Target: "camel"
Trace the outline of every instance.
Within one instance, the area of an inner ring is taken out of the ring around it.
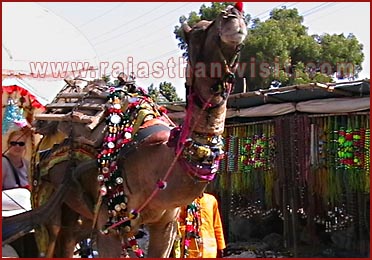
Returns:
[[[48,246],[44,252],[47,257],[72,257],[73,248],[77,241],[94,233],[97,237],[100,257],[119,257],[124,254],[128,244],[135,247],[133,237],[140,225],[147,224],[150,236],[147,258],[165,258],[169,257],[176,234],[177,225],[176,218],[180,206],[191,203],[215,177],[219,162],[223,155],[223,144],[221,134],[223,133],[227,99],[234,85],[234,74],[237,68],[240,48],[247,34],[241,2],[223,11],[214,21],[201,21],[191,28],[185,22],[182,27],[188,47],[188,64],[186,80],[187,92],[187,110],[183,124],[175,127],[158,106],[152,104],[148,97],[137,94],[141,91],[132,83],[121,77],[122,84],[116,87],[108,87],[97,81],[82,88],[73,82],[68,82],[74,93],[86,93],[72,112],[83,121],[92,110],[81,112],[86,104],[103,105],[102,99],[95,99],[92,93],[105,96],[109,101],[105,105],[109,109],[108,117],[98,122],[92,134],[87,137],[83,124],[74,122],[71,115],[70,121],[51,122],[37,119],[36,130],[44,135],[41,144],[50,143],[52,139],[54,144],[46,156],[38,158],[39,169],[35,168],[33,173],[40,175],[40,171],[48,171],[44,177],[34,178],[34,197],[35,209],[40,219],[32,218],[32,225],[42,225],[48,237]],[[147,107],[143,115],[137,110],[136,123],[126,120],[134,114],[123,114],[123,107],[134,109],[131,105],[139,100]],[[29,217],[18,216],[17,221],[5,220],[8,225],[25,221],[31,221]],[[43,205],[36,205],[41,196],[51,198]],[[53,212],[48,211],[48,216],[41,214],[53,206]]]

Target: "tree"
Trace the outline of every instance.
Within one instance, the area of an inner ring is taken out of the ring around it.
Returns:
[[[323,62],[330,62],[332,66],[337,68],[334,72],[338,73],[338,78],[352,77],[359,75],[357,74],[363,70],[361,65],[364,59],[363,49],[363,45],[359,43],[359,42],[353,34],[349,34],[346,38],[343,34],[335,34],[331,35],[325,34],[321,36],[313,36],[318,40],[321,46],[321,57]],[[352,70],[350,72],[348,68]],[[352,68],[349,66],[352,65]]]
[[[112,84],[110,81],[111,79],[109,74],[105,75],[102,75],[101,79],[108,85],[111,86]]]
[[[107,86],[117,86],[119,82],[116,78],[113,83],[112,81],[111,83],[111,78],[109,74],[105,75],[102,75],[101,79],[105,82]]]
[[[247,79],[247,83],[251,90],[268,88],[273,80],[281,81],[282,86],[312,82],[320,82],[324,83],[333,81],[332,76],[336,74],[337,78],[352,77],[356,77],[362,68],[361,66],[364,56],[362,51],[363,47],[354,36],[334,35],[330,35],[326,33],[322,35],[308,35],[306,26],[302,25],[303,17],[299,15],[297,9],[287,9],[284,7],[279,9],[274,9],[270,14],[270,18],[262,23],[260,20],[253,20],[253,24],[249,31],[242,54],[242,61],[247,61],[254,62],[255,66],[255,71],[258,75],[246,70],[244,74]],[[267,65],[262,69],[263,64]]]
[[[308,35],[308,28],[303,25],[303,16],[299,15],[298,9],[274,8],[265,22],[254,18],[248,30],[248,34],[241,52],[239,75],[245,77],[249,89],[252,90],[269,88],[272,81],[279,81],[283,86],[313,82],[332,82],[334,74],[338,78],[357,78],[359,73],[362,69],[361,65],[364,59],[363,47],[352,33],[346,37],[342,34],[338,35],[330,35],[326,33],[319,35]],[[214,19],[221,10],[231,3],[214,3],[209,7],[202,5],[198,15],[194,12],[190,13],[188,18],[181,17],[180,22],[187,21],[191,26],[201,19]],[[182,50],[187,49],[180,32],[180,26],[176,26],[174,31],[176,38],[180,41],[179,45]],[[247,22],[251,19],[247,14],[245,18]]]
[[[161,83],[160,83],[159,87],[161,95],[169,102],[181,101],[181,97],[180,99],[177,94],[176,89],[172,84],[172,83],[167,82],[163,82]]]
[[[245,47],[240,61],[245,62],[249,61],[249,70],[245,71],[244,76],[246,77],[248,86],[252,90],[261,88],[263,89],[268,88],[273,80],[281,81],[282,86],[295,84],[295,82],[300,83],[305,83],[311,81],[308,75],[314,71],[306,72],[306,64],[315,60],[319,59],[320,47],[307,32],[307,28],[301,24],[303,21],[303,17],[299,15],[297,9],[274,9],[270,14],[270,18],[263,23],[258,19],[253,20],[252,28],[249,29],[248,36],[245,42]],[[330,81],[330,77],[325,80]]]
[[[161,102],[170,102],[181,101],[182,99],[178,97],[176,90],[176,89],[172,84],[172,83],[167,82],[163,82],[159,84],[159,89],[155,87],[154,87],[152,83],[148,88],[148,93],[154,101],[158,103]]]

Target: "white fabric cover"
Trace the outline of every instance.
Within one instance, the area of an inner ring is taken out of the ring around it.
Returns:
[[[3,190],[2,193],[2,215],[3,217],[7,217],[22,213],[26,211],[28,211],[32,209],[31,204],[31,200],[30,198],[31,194],[29,190],[24,188],[14,188],[16,189]]]
[[[6,244],[2,246],[2,258],[19,258],[19,256],[16,251],[13,247],[7,244]]]
[[[333,98],[325,99],[311,100],[297,103],[296,110],[301,112],[316,113],[338,113],[353,112],[362,111],[370,109],[370,97],[363,97],[361,98]]]
[[[363,111],[370,109],[370,96],[366,97],[340,98],[317,99],[295,103],[290,102],[277,104],[264,104],[264,105],[247,108],[243,108],[239,110],[231,108],[227,110],[226,118],[241,117],[270,117],[283,115],[295,112],[296,111],[310,113],[343,113]],[[173,120],[179,120],[185,118],[185,112],[171,112],[167,115]]]
[[[277,116],[295,112],[295,103],[282,103],[280,104],[267,104],[259,106],[237,110],[233,109],[228,109],[226,117],[228,118],[237,117],[258,117]]]

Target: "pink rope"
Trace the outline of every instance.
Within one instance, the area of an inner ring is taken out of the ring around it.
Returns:
[[[200,113],[194,125],[191,130],[188,131],[184,130],[189,128],[185,127],[182,127],[181,133],[181,137],[179,141],[180,146],[176,152],[176,155],[162,181],[166,181],[168,178],[175,165],[183,150],[184,142],[188,133],[192,132],[200,119],[201,115]],[[150,196],[138,210],[138,213],[142,211],[144,207],[148,206],[147,205],[160,189],[158,185],[153,191],[151,195]],[[190,124],[191,114],[192,113],[187,113],[187,124]],[[209,101],[210,101],[212,97],[210,97],[210,98],[205,104],[203,108],[203,112],[209,104]],[[188,109],[189,110],[191,110],[191,104]],[[190,99],[192,105],[192,96]],[[183,132],[187,132],[184,135]]]
[[[185,120],[186,124],[182,127],[180,140],[177,142],[180,144],[177,148],[176,155],[169,168],[163,179],[163,182],[167,180],[177,161],[183,150],[184,142],[185,139],[186,141],[186,136],[191,132],[193,131],[201,117],[201,112],[199,115],[192,128],[187,131],[188,127],[184,127],[190,125],[191,115],[191,113],[187,113],[187,116]],[[156,195],[160,189],[159,185],[157,185],[157,186],[146,200],[138,210],[134,210],[134,212],[139,213],[145,208],[148,204]],[[132,215],[134,216],[130,218],[126,217],[120,221],[117,222],[110,226],[105,230],[108,230],[114,228],[132,219],[136,216]],[[202,109],[203,111],[208,107],[210,103],[209,103],[212,98],[212,95],[204,105]],[[191,111],[191,108],[193,104],[193,99],[194,98],[190,97],[190,105],[187,112]]]

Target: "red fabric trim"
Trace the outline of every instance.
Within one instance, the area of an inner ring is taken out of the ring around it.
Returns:
[[[33,108],[45,108],[36,98],[35,96],[25,89],[21,87],[16,85],[11,85],[13,86],[2,86],[3,91],[5,91],[9,94],[16,92],[19,92],[21,96],[27,96],[30,98],[30,102]]]

